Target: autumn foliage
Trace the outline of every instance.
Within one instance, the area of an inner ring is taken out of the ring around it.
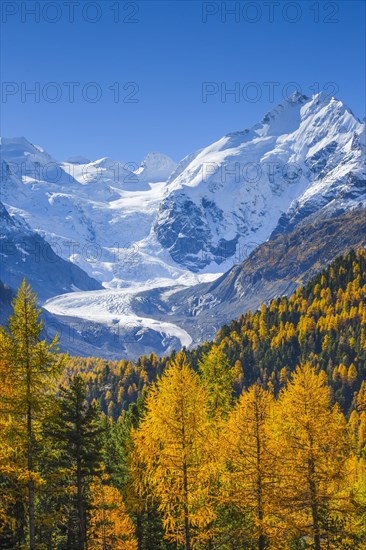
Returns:
[[[152,354],[137,361],[110,362],[101,359],[64,358],[58,354],[57,340],[47,343],[43,340],[35,296],[25,282],[19,290],[8,327],[0,329],[0,548],[161,550],[314,549],[362,550],[366,543],[366,253],[362,250],[339,259],[289,298],[278,298],[222,328],[213,342],[160,359]]]

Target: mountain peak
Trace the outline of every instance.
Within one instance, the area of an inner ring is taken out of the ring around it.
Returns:
[[[310,98],[304,94],[298,91],[295,91],[287,100],[288,102],[293,103],[303,103],[309,100]]]
[[[237,139],[246,136],[246,140],[251,139],[254,134],[261,136],[270,135],[279,135],[288,131],[295,130],[300,122],[300,111],[303,106],[312,102],[316,104],[326,101],[327,97],[329,102],[332,99],[329,95],[322,93],[315,95],[311,98],[297,91],[288,98],[278,104],[272,109],[268,111],[260,122],[251,127],[241,131],[236,131],[228,133],[225,137]]]
[[[178,164],[168,156],[162,153],[156,152],[149,152],[141,163],[139,168],[134,173],[139,176],[139,178],[150,182],[165,181],[175,169]]]
[[[0,137],[0,144],[2,149],[7,151],[8,155],[11,154],[19,156],[19,153],[31,153],[29,154],[45,153],[44,149],[32,143],[23,136],[18,137],[14,137],[10,138],[6,137]]]

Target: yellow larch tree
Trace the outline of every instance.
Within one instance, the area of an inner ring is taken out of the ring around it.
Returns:
[[[198,364],[204,386],[207,391],[208,397],[208,411],[209,417],[212,423],[212,442],[213,448],[219,448],[223,430],[225,429],[226,419],[231,408],[233,396],[233,386],[235,374],[235,369],[230,364],[226,355],[220,347],[214,345],[207,354],[205,354]],[[207,534],[207,548],[211,550],[214,544],[215,536],[220,530],[219,526],[213,522],[204,527]],[[212,480],[211,489],[211,501],[218,500],[217,495],[221,492],[219,476]]]
[[[358,373],[357,374],[357,370],[354,364],[352,362],[348,369],[347,376],[347,381],[350,386],[351,386],[356,382]]]
[[[337,520],[346,512],[344,488],[347,470],[346,465],[350,452],[350,443],[345,419],[337,405],[332,406],[330,390],[326,382],[326,376],[324,372],[317,373],[308,363],[297,368],[286,388],[281,392],[276,411],[274,423],[276,442],[280,459],[280,501],[283,523],[287,536],[297,537],[303,541],[310,541],[314,550],[330,547],[329,520]]]
[[[353,517],[353,531],[357,536],[356,540],[361,541],[361,546],[357,546],[354,542],[354,548],[363,548],[362,543],[366,543],[366,457],[365,453],[366,439],[366,412],[359,413],[353,409],[349,419],[348,424],[353,450],[348,462],[348,482],[350,489],[350,504],[352,505]]]
[[[36,524],[36,490],[43,482],[38,470],[37,459],[42,445],[41,422],[54,399],[55,387],[63,365],[63,358],[58,355],[57,336],[50,344],[41,339],[43,325],[39,319],[40,311],[37,306],[37,297],[24,279],[13,302],[13,313],[6,328],[0,327],[1,384],[6,391],[0,394],[1,435],[4,435],[4,448],[11,452],[11,456],[8,465],[17,476],[23,500],[27,499],[27,514],[29,549],[35,550],[36,546],[35,532]]]
[[[258,550],[264,550],[267,546],[271,534],[273,530],[275,511],[273,507],[273,483],[276,458],[273,452],[273,438],[271,432],[271,421],[273,412],[274,400],[273,395],[256,384],[243,392],[232,411],[222,434],[220,453],[222,458],[222,480],[223,487],[221,497],[222,503],[229,506],[249,521],[242,521],[241,525],[249,527],[250,533],[243,533],[241,537],[248,537],[255,545]]]
[[[183,545],[186,550],[191,550],[200,540],[211,537],[207,526],[215,519],[210,488],[212,480],[214,461],[211,456],[214,451],[210,445],[210,437],[211,429],[209,421],[208,407],[209,397],[199,377],[187,364],[184,354],[178,354],[163,375],[148,393],[146,401],[146,413],[138,429],[134,434],[135,456],[136,468],[141,463],[145,469],[145,479],[152,497],[157,501],[162,515],[166,538],[174,543]]]
[[[17,491],[17,480],[26,475],[26,469],[24,464],[19,464],[17,457],[19,453],[19,441],[17,435],[16,419],[11,413],[17,398],[14,372],[9,366],[11,363],[11,359],[6,341],[4,332],[0,331],[0,436],[1,440],[0,451],[0,476],[2,480],[8,480],[8,489],[0,491],[0,532],[4,529],[11,526],[15,527],[15,521],[9,512],[16,499],[15,494]]]
[[[90,488],[91,496],[90,504],[91,508],[87,535],[89,550],[137,550],[138,547],[133,523],[126,510],[126,507],[121,494],[117,488],[111,485],[108,475],[104,474],[95,479]]]

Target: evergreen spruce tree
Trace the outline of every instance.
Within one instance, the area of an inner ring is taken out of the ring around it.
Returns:
[[[84,381],[80,375],[76,375],[71,379],[69,387],[61,389],[59,400],[59,411],[52,427],[54,438],[60,452],[59,467],[66,469],[66,481],[70,486],[66,489],[71,495],[69,505],[69,510],[67,530],[67,549],[85,550],[87,541],[87,520],[89,497],[89,489],[93,478],[101,464],[102,457],[103,429],[101,425],[99,408],[95,403],[88,404],[86,400],[86,390]]]
[[[209,394],[209,412],[212,417],[218,416],[224,417],[230,409],[232,401],[234,376],[234,372],[225,354],[220,348],[213,346],[209,352],[199,362],[199,369]]]

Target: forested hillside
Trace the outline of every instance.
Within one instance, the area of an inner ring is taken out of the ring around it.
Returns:
[[[222,328],[214,342],[161,359],[152,354],[135,362],[111,362],[95,359],[65,358],[58,353],[57,341],[43,342],[35,296],[25,282],[20,287],[7,328],[0,329],[0,543],[2,549],[75,549],[166,550],[315,549],[361,550],[366,544],[366,251],[357,251],[340,258],[304,288],[299,288],[291,298],[278,298]]]
[[[307,361],[325,371],[333,396],[345,413],[350,412],[355,392],[359,390],[362,382],[366,377],[366,251],[352,252],[338,259],[304,287],[299,288],[290,298],[282,297],[271,301],[269,305],[262,304],[258,312],[250,312],[220,329],[215,340],[185,353],[193,369],[197,371],[199,359],[212,348],[218,348],[226,354],[231,365],[235,366],[235,396],[239,395],[243,388],[256,382],[277,394],[297,365]],[[66,375],[81,373],[86,382],[90,399],[97,399],[103,411],[117,419],[123,409],[127,408],[164,370],[171,357],[158,358],[155,354],[140,357],[137,362],[123,360],[116,362],[93,358],[69,358]]]

